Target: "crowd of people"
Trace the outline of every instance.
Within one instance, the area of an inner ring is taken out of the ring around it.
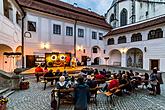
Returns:
[[[128,71],[119,71],[118,73],[114,73],[108,72],[104,69],[101,71],[100,71],[97,69],[96,69],[92,72],[84,72],[84,71],[79,73],[78,77],[73,77],[75,76],[69,77],[69,76],[67,72],[68,71],[60,72],[59,68],[54,74],[52,69],[50,69],[49,72],[46,66],[42,71],[41,67],[39,67],[38,66],[37,71],[39,70],[43,72],[45,72],[44,77],[47,77],[60,76],[55,79],[55,87],[58,89],[61,89],[74,88],[74,94],[72,94],[74,98],[75,108],[75,110],[87,110],[87,106],[90,99],[90,95],[95,93],[98,91],[89,92],[90,88],[94,88],[98,86],[97,80],[102,79],[109,79],[109,81],[106,81],[104,85],[106,85],[99,91],[103,92],[110,91],[112,88],[117,87],[118,87],[123,84],[126,85],[122,87],[123,92],[118,94],[121,95],[124,93],[130,95],[139,85],[143,85],[144,86],[149,90],[150,94],[154,95],[162,93],[161,92],[160,88],[161,78],[159,73],[158,73],[156,68],[154,68],[152,73],[149,75],[148,73],[142,74],[141,74],[137,72],[133,72],[132,70]],[[58,97],[62,97],[66,95],[64,94],[58,94]],[[53,81],[54,79],[49,79],[49,83],[50,81],[53,86]]]

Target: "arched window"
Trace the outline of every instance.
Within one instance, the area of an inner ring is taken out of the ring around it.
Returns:
[[[142,37],[141,33],[136,33],[138,34],[133,34],[131,38],[131,42],[142,41]]]
[[[110,24],[113,20],[114,22],[114,14],[111,14],[110,19]]]
[[[163,32],[161,28],[157,28],[159,29],[156,29],[156,36],[154,37],[159,38],[163,38]]]
[[[124,26],[127,25],[127,10],[125,8],[121,11],[120,16],[120,26]]]
[[[4,6],[4,16],[5,16],[11,20],[12,22],[13,20],[13,12],[12,5],[7,1],[9,0],[3,0]]]
[[[118,38],[118,44],[125,43],[126,43],[126,37],[124,36],[122,36]]]
[[[163,38],[163,32],[161,28],[159,28],[155,30],[151,30],[148,35],[148,40],[153,39],[159,38]]]
[[[109,38],[107,42],[107,45],[113,45],[114,43],[114,38]]]

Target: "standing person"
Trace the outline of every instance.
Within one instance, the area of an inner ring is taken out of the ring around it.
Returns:
[[[157,69],[154,68],[152,73],[150,75],[150,82],[152,89],[152,93],[150,94],[155,95],[156,95],[156,90],[157,92],[156,87],[158,83],[157,76]]]
[[[88,110],[88,104],[90,100],[90,96],[89,91],[90,93],[88,85],[85,84],[84,79],[81,75],[78,79],[78,83],[76,87],[75,88],[75,93],[74,91],[75,95],[74,99],[75,105],[74,110]]]
[[[161,73],[159,73],[157,72],[157,68],[155,68],[156,70],[155,69],[156,73],[155,71],[157,79],[156,92],[157,95],[160,95],[161,91],[160,85],[162,82]]]

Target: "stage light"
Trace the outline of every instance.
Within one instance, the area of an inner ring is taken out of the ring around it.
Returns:
[[[44,49],[49,49],[50,46],[49,43],[41,43],[41,48]]]

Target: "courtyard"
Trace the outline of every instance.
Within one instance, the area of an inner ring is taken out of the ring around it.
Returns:
[[[144,88],[143,90],[140,86],[135,92],[130,95],[125,95],[118,97],[120,96],[114,96],[114,100],[115,106],[114,106],[108,102],[107,103],[106,96],[103,94],[98,94],[97,99],[98,103],[97,107],[94,103],[90,103],[89,106],[89,110],[165,110],[165,104],[164,106],[165,100],[165,84],[162,84],[161,87],[161,95],[157,95],[155,96],[149,95],[148,90]],[[44,84],[40,82],[37,83],[36,80],[35,76],[31,75],[29,75],[25,77],[28,78],[28,79],[30,83],[30,88],[26,90],[22,90],[16,91],[10,96],[9,97],[9,101],[7,107],[8,105],[8,110],[51,110],[50,101],[51,103],[51,90],[55,87],[48,84],[46,90],[43,90]],[[72,104],[61,104],[59,110],[72,110],[74,109],[74,105]],[[163,78],[165,81],[165,74],[163,74]]]

